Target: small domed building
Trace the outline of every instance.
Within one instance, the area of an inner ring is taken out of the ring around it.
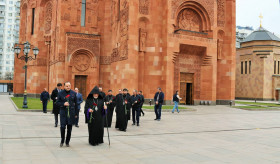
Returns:
[[[280,38],[275,35],[261,26],[257,30],[252,33],[241,43],[241,47],[237,49],[236,68],[236,89],[235,93],[236,95],[236,99],[246,99],[269,100],[279,100],[278,89],[280,89]]]

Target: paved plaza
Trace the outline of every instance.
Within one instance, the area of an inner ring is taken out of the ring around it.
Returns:
[[[17,112],[9,99],[7,95],[1,95],[0,98],[0,162],[6,164],[15,163],[19,164],[32,163],[48,164],[55,163],[75,163],[79,164],[88,163],[118,163],[123,164],[127,163],[170,164],[185,163],[242,163],[280,163],[280,111],[245,111],[224,106],[196,106],[191,108],[197,109],[195,110],[177,113],[163,112],[161,121],[154,121],[154,112],[146,112],[145,116],[141,118],[140,127],[132,126],[130,120],[127,132],[122,132],[118,131],[114,128],[110,128],[111,145],[109,148],[106,130],[104,138],[105,143],[99,146],[93,147],[88,144],[88,139],[87,126],[84,122],[84,116],[81,112],[80,128],[73,127],[72,136],[69,149],[68,147],[59,148],[60,138],[59,128],[55,128],[53,115],[49,113],[45,114],[38,112]],[[115,125],[115,114],[113,123]]]

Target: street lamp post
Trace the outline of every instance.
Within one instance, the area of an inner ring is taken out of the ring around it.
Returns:
[[[18,59],[26,61],[25,62],[25,66],[22,68],[25,69],[25,78],[24,89],[24,93],[23,108],[28,108],[27,103],[27,62],[33,60],[35,60],[37,56],[39,52],[39,49],[37,47],[33,48],[33,53],[35,57],[35,58],[34,58],[30,56],[28,56],[29,53],[31,48],[30,48],[31,46],[29,42],[28,41],[23,44],[17,44],[16,42],[15,46],[14,51],[16,54]],[[19,55],[21,51],[21,47],[20,49],[19,45],[23,45],[24,47],[23,51],[24,55],[19,57],[18,55]]]

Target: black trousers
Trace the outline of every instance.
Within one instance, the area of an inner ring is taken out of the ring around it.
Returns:
[[[56,126],[58,123],[58,114],[55,114],[54,112],[55,124]]]
[[[135,124],[135,120],[137,124],[139,124],[140,110],[140,108],[138,107],[133,107],[132,110],[132,115],[133,119],[132,117],[133,121],[134,125]],[[136,116],[136,120],[135,119]]]
[[[44,101],[42,102],[43,104],[43,112],[47,112],[47,105],[48,101]]]
[[[144,113],[142,109],[142,105],[140,108],[140,112],[141,112],[143,116],[144,114]]]
[[[65,139],[65,132],[67,126],[67,132],[66,140],[66,144],[69,144],[71,138],[72,126],[73,125],[66,125],[66,127],[63,128],[63,127],[60,128],[61,134],[61,143],[64,143]]]
[[[78,114],[77,114],[77,118],[75,118],[75,125],[78,125],[78,122],[79,122],[79,114],[80,112],[78,112]],[[79,110],[80,111],[80,110]]]

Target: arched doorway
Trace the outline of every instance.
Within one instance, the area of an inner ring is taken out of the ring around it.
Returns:
[[[88,50],[84,49],[79,49],[74,52],[71,56],[69,71],[73,83],[74,88],[78,87],[81,94],[82,94],[84,99],[85,99],[90,92],[93,87],[99,83],[99,60],[97,56],[95,54]]]

